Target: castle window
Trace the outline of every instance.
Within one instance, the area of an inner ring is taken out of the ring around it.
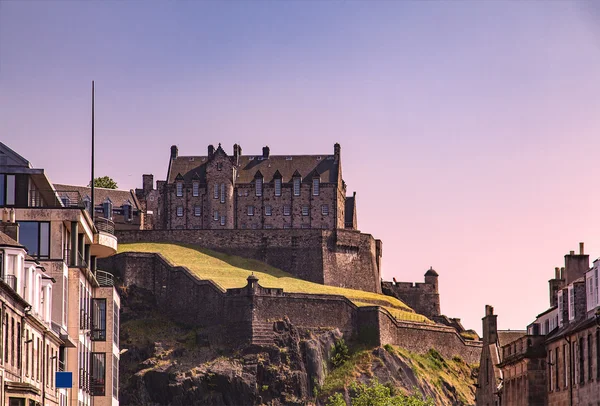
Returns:
[[[183,215],[183,206],[177,206],[176,212],[177,216],[178,217],[182,217]]]
[[[294,196],[300,196],[300,191],[301,179],[297,177],[293,179],[293,184]]]
[[[272,214],[272,207],[270,205],[266,205],[265,208],[265,216],[271,216]]]
[[[282,181],[280,178],[276,178],[278,179],[275,179],[275,196],[281,196],[281,191]]]
[[[283,208],[283,215],[286,216],[290,216],[290,214],[291,210],[289,205],[284,205]]]
[[[219,216],[218,211],[214,211],[213,216],[214,221],[218,221],[219,220]]]
[[[329,209],[328,205],[322,205],[322,214],[323,216],[327,216],[329,213]]]
[[[317,196],[319,195],[320,179],[318,178],[313,178],[313,196]]]
[[[302,207],[302,215],[304,216],[308,216],[309,214],[309,206],[305,205],[303,206]]]
[[[247,215],[249,216],[253,216],[254,214],[254,207],[252,206],[247,206]]]
[[[181,182],[177,182],[176,187],[176,196],[179,197],[183,196],[183,183]]]
[[[309,224],[302,224],[301,227],[303,229],[307,229],[311,228]]]
[[[194,209],[194,216],[198,217],[201,216],[201,206],[195,206]]]
[[[271,229],[273,228],[272,225],[268,224],[267,223],[264,227],[264,229]]]
[[[194,197],[199,196],[199,182],[193,182],[193,195]]]
[[[255,183],[255,192],[256,196],[262,196],[262,185],[263,181],[262,178],[256,178]]]
[[[251,229],[258,229],[258,225],[256,224],[252,224],[251,227]]]
[[[291,229],[291,225],[289,224],[284,224],[283,227],[285,229]]]
[[[218,163],[217,164],[217,170],[221,171],[223,166],[224,165],[220,162]]]
[[[220,218],[220,222],[221,226],[224,226],[226,222],[226,216],[221,216]]]
[[[214,186],[214,192],[213,197],[214,199],[218,199],[219,197],[219,186],[220,185],[216,184]]]
[[[220,201],[221,203],[225,203],[225,185],[222,183],[220,186]]]

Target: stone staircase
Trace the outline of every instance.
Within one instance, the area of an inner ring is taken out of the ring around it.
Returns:
[[[252,332],[252,344],[257,345],[274,345],[274,330],[272,322],[253,321]]]

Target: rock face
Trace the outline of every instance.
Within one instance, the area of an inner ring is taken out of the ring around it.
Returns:
[[[164,316],[155,305],[152,295],[133,286],[122,292],[121,343],[126,352],[121,356],[120,373],[120,403],[124,405],[289,405],[324,404],[332,391],[343,391],[348,400],[350,394],[347,387],[334,388],[328,392],[323,391],[332,372],[330,361],[335,343],[343,336],[338,329],[311,331],[298,329],[285,319],[273,323],[273,344],[248,346],[233,352],[209,346],[201,329],[176,324]],[[412,361],[393,349],[376,348],[364,350],[366,363],[351,371],[351,379],[366,382],[375,377],[382,383],[389,383],[403,391],[413,391],[416,387],[424,394],[436,399],[436,405],[450,405],[469,404],[469,399],[447,379],[432,383]],[[470,369],[466,367],[463,378],[468,381]],[[461,374],[453,370],[444,372]]]

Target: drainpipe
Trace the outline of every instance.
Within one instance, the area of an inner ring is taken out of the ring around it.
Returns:
[[[46,358],[48,354],[46,354],[46,331],[43,332],[42,349],[43,354],[42,359],[42,405],[46,405],[45,398],[45,389],[47,376],[46,369]]]

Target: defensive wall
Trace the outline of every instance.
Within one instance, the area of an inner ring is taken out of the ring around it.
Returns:
[[[173,266],[159,254],[127,252],[99,260],[99,266],[121,278],[125,286],[136,286],[151,291],[155,296],[159,307],[175,320],[204,327],[209,342],[236,346],[257,342],[256,327],[287,317],[298,327],[311,329],[322,328],[338,328],[348,337],[372,345],[394,344],[418,353],[424,353],[433,347],[445,357],[459,356],[469,363],[479,363],[481,343],[463,339],[452,327],[415,322],[400,321],[380,306],[358,307],[344,296],[289,293],[277,288],[262,288],[255,278],[249,276],[247,286],[225,290],[211,281],[199,279],[184,267]]]
[[[190,244],[242,257],[257,259],[302,279],[326,285],[344,287],[373,292],[381,293],[381,284],[380,261],[382,250],[382,243],[371,236],[354,230],[287,229],[259,230],[134,230],[120,231],[116,233],[119,243],[146,242],[162,242]]]

